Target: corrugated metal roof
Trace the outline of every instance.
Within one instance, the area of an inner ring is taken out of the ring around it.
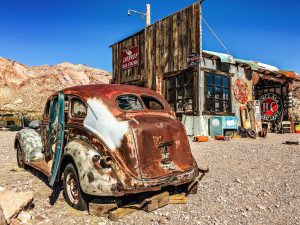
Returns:
[[[264,70],[276,73],[280,72],[279,71],[279,69],[277,67],[270,65],[259,62],[257,62],[258,66],[259,71],[260,70]]]
[[[254,61],[240,59],[236,59],[234,60],[238,63],[236,64],[245,64],[250,66],[251,70],[253,70],[257,71],[258,69],[258,63]]]
[[[226,63],[234,64],[236,63],[233,57],[230,55],[223,53],[216,52],[205,50],[201,51],[207,54],[213,55],[219,57],[220,61]]]
[[[286,76],[287,77],[294,79],[297,77],[297,73],[293,72],[295,71],[290,71],[280,70],[279,73]]]
[[[274,66],[266,64],[259,62],[248,60],[234,58],[231,56],[227,54],[221,53],[205,50],[203,50],[203,56],[206,57],[213,59],[220,59],[222,63],[223,62],[234,64],[239,64],[246,65],[250,66],[251,70],[258,71],[262,71],[260,72],[266,71],[270,72],[274,74],[280,74],[292,79],[300,79],[297,77],[299,77],[297,73],[292,71],[288,71],[282,70]]]

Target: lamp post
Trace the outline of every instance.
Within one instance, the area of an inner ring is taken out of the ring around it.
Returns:
[[[146,4],[146,13],[140,12],[135,10],[129,9],[128,12],[128,16],[131,16],[131,13],[134,13],[142,16],[142,18],[146,17],[146,26],[149,26],[151,23],[151,13],[150,4]]]

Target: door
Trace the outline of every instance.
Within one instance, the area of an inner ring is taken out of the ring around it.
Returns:
[[[64,119],[64,107],[65,109],[64,93],[60,92],[58,96],[58,98],[54,98],[51,100],[50,107],[50,112],[49,135],[49,150],[52,155],[52,164],[50,164],[51,172],[49,185],[53,186],[56,180],[59,169],[60,164],[62,155],[63,155],[64,135],[65,126]]]

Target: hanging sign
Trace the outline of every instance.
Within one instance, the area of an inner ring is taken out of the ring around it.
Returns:
[[[243,104],[247,103],[249,94],[249,91],[247,83],[245,83],[242,79],[238,78],[236,79],[234,86],[234,94],[237,101]]]
[[[277,119],[282,113],[283,106],[281,98],[276,94],[272,93],[268,93],[263,95],[259,98],[260,102],[261,111],[262,115],[262,119],[268,121],[272,121]]]
[[[122,62],[121,66],[123,70],[129,69],[130,68],[135,67],[139,65],[139,48],[140,47],[136,46],[129,49],[126,49],[121,52]]]
[[[200,55],[197,53],[193,53],[191,54],[190,54],[188,58],[187,59],[187,60],[189,67],[195,67],[199,64],[200,60]]]

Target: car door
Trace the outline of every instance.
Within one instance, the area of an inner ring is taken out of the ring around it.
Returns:
[[[49,183],[52,187],[53,186],[56,180],[59,169],[61,158],[63,154],[65,125],[64,115],[65,111],[65,97],[63,92],[59,92],[58,98],[53,98],[50,103],[49,136],[49,151],[53,153],[53,158],[52,165],[50,165],[51,169],[51,174]]]

